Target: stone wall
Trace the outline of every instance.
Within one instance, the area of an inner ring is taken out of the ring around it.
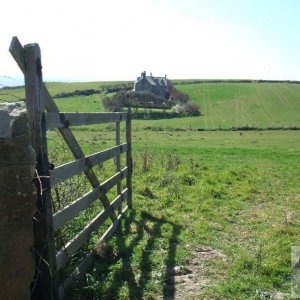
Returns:
[[[35,207],[36,198],[34,185],[32,183],[35,171],[35,152],[30,145],[30,134],[28,124],[28,118],[24,103],[20,102],[14,103],[4,103],[0,104],[0,267],[0,280],[1,284],[0,293],[0,299],[30,299],[30,294],[29,287],[34,275],[34,262],[31,248],[33,244],[33,238],[32,217]]]

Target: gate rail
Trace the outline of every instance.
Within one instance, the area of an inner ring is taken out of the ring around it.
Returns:
[[[32,133],[32,145],[36,152],[37,157],[36,168],[37,208],[33,219],[35,243],[33,247],[36,271],[31,287],[31,299],[60,299],[64,297],[65,289],[84,276],[86,272],[94,262],[95,257],[93,253],[89,253],[81,262],[70,276],[63,280],[60,277],[60,271],[81,246],[87,242],[91,233],[98,229],[109,217],[113,223],[100,238],[100,242],[107,240],[117,231],[121,219],[127,209],[132,207],[132,189],[131,126],[131,108],[125,113],[61,113],[43,83],[42,74],[41,55],[39,45],[35,44],[21,45],[18,39],[14,36],[9,49],[25,77],[25,85],[26,105],[30,119],[30,125]],[[116,146],[91,155],[85,156],[69,126],[115,123],[116,131]],[[51,187],[80,173],[84,173],[93,189],[54,214],[52,210],[51,193]],[[71,220],[98,199],[102,202],[103,208],[81,231],[62,248],[56,253],[54,241],[54,233],[58,230],[67,222]],[[76,159],[51,170],[48,158],[46,131],[52,129],[57,129]],[[101,183],[92,169],[96,165],[114,158],[116,162],[116,173],[105,181]],[[120,125],[122,121],[126,122],[126,143],[120,143]],[[117,197],[110,202],[106,194],[113,186],[117,186]],[[121,170],[121,155],[126,153],[126,166]],[[126,188],[122,190],[121,180],[126,179]],[[126,201],[126,206],[122,209],[121,204]]]

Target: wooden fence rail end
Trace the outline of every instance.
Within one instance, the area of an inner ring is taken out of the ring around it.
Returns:
[[[9,48],[9,51],[15,60],[19,67],[24,74],[25,71],[25,56],[24,49],[19,40],[17,37],[13,37]]]
[[[125,195],[127,195],[127,191],[125,189],[124,192],[120,195],[112,202],[110,207],[107,208],[96,216],[92,221],[85,226],[83,230],[79,233],[70,241],[57,253],[56,258],[57,270],[61,269],[63,266],[74,253],[86,242],[89,237],[91,233],[101,226],[109,216],[110,211],[118,208],[121,203],[125,198]],[[119,216],[118,218],[114,223],[118,220]]]
[[[127,151],[127,145],[125,142],[124,144],[107,149],[80,159],[75,160],[59,166],[50,172],[50,183],[52,187],[60,182],[72,177],[93,167],[98,164],[102,163],[119,155]]]
[[[46,126],[47,130],[51,129],[60,128],[67,128],[71,126],[77,126],[88,125],[99,124],[112,123],[116,122],[125,121],[127,117],[126,113],[116,112],[115,113],[109,112],[87,113],[68,113],[48,112],[46,115]]]

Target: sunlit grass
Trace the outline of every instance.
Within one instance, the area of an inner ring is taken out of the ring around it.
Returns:
[[[270,299],[280,292],[288,298],[290,286],[290,252],[292,244],[297,246],[300,236],[300,198],[299,193],[300,171],[300,154],[299,131],[236,131],[232,132],[218,131],[211,132],[197,131],[198,127],[211,128],[251,125],[262,127],[299,124],[298,85],[276,85],[272,91],[273,84],[215,84],[181,86],[191,94],[193,101],[197,98],[205,113],[201,117],[164,120],[133,121],[133,209],[127,214],[117,235],[107,243],[96,246],[99,260],[83,281],[73,291],[72,297],[76,299],[153,299],[161,297],[173,297],[176,293],[175,286],[168,285],[170,267],[178,266],[190,268],[192,252],[201,244],[221,252],[226,259],[211,259],[205,268],[209,284],[195,294],[194,299]],[[115,145],[114,125],[95,125],[74,128],[74,132],[82,147],[85,154],[90,154]],[[63,111],[102,111],[97,98],[100,94],[86,97],[76,97],[55,100]],[[56,132],[50,131],[49,136],[49,150],[51,161],[62,155],[62,161],[73,159],[69,152],[53,150],[62,142]],[[80,217],[63,233],[71,237],[84,226],[83,221],[92,217],[95,212],[91,209],[84,217]],[[101,180],[113,172],[115,165],[111,161],[97,170]],[[92,250],[97,243],[97,233],[87,248]],[[259,103],[259,94],[265,99],[265,104]],[[288,213],[292,214],[290,222],[285,221]],[[122,140],[125,141],[124,128],[122,128]],[[282,98],[283,91],[288,89],[287,94]],[[176,132],[175,128],[188,129]],[[95,209],[101,209],[101,205],[95,205]],[[152,126],[152,131],[143,129]]]
[[[266,299],[262,295],[272,295],[277,292],[289,293],[290,275],[290,247],[298,243],[300,222],[299,215],[300,145],[294,141],[298,138],[297,132],[263,132],[263,137],[258,144],[251,141],[261,138],[260,133],[246,132],[242,136],[236,132],[217,133],[181,132],[176,133],[176,143],[171,140],[168,132],[156,133],[140,131],[133,133],[134,157],[133,192],[134,208],[122,222],[122,227],[116,236],[103,247],[99,261],[76,292],[80,297],[116,299],[165,297],[175,294],[175,290],[166,285],[166,275],[170,266],[189,266],[190,255],[197,246],[205,245],[218,250],[226,256],[226,261],[219,259],[210,261],[207,275],[211,280],[211,284],[196,295],[199,299],[216,297],[222,299]],[[79,132],[78,139],[88,144],[88,137],[95,133]],[[285,216],[288,211],[294,212],[292,224],[286,224]],[[231,140],[230,144],[224,146],[225,140]]]

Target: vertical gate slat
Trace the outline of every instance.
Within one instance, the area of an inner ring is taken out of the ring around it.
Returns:
[[[116,122],[116,146],[119,146],[121,144],[120,131],[120,122]],[[117,173],[121,171],[121,157],[122,156],[118,155],[116,157],[116,171]],[[121,193],[122,188],[121,185],[121,180],[117,185],[117,194],[120,195]],[[119,208],[119,213],[123,212],[122,211],[122,205],[120,205]]]
[[[34,229],[35,243],[33,248],[35,256],[36,268],[36,274],[31,287],[31,299],[59,299],[60,274],[57,270],[56,263],[56,255],[53,231],[53,216],[52,211],[49,166],[46,135],[45,113],[45,109],[49,112],[59,112],[58,108],[48,91],[42,80],[41,52],[38,44],[28,44],[23,48],[17,37],[13,37],[9,50],[24,74],[25,82],[26,103],[29,115],[31,119],[30,124],[33,133],[32,138],[32,143],[37,155],[37,160],[36,167],[37,175],[35,183],[37,187],[37,208],[34,218]],[[119,225],[121,218],[128,208],[132,207],[132,180],[131,135],[131,108],[128,108],[126,123],[126,164],[124,176],[126,176],[126,197],[122,196],[122,185],[119,179],[117,183],[117,191],[120,203],[127,198],[127,205],[123,210],[120,204],[118,217],[115,212],[118,208],[113,201],[111,204],[105,192],[116,179],[121,173],[121,154],[115,156],[116,160],[116,169],[117,173],[110,179],[106,181],[101,185],[96,175],[92,169],[87,169],[84,173],[94,189],[99,187],[98,196],[105,208],[109,208],[110,212],[110,217],[113,223],[101,238],[100,242],[110,238],[116,231]],[[70,128],[59,128],[58,130],[69,147],[76,159],[86,158],[81,148],[72,132]],[[121,139],[120,122],[125,120],[121,118],[116,123],[116,145],[120,145]],[[83,274],[92,263],[93,254],[88,255],[88,264],[84,263]]]
[[[131,107],[128,107],[128,113],[126,123],[126,132],[127,150],[127,154],[126,158],[128,170],[127,179],[128,196],[127,200],[127,204],[130,209],[132,206],[132,166],[132,155],[131,150],[132,152],[131,145]]]
[[[86,157],[81,149],[81,148],[72,132],[69,128],[59,128],[58,130],[67,144],[76,159],[80,159]],[[46,104],[45,105],[47,111],[52,112],[59,112],[59,110],[57,106],[53,100],[46,87],[44,88]],[[100,183],[97,177],[93,171],[93,170],[89,169],[84,171],[85,174],[87,178],[91,184],[93,188],[95,188],[100,185]],[[110,204],[108,199],[106,195],[100,191],[99,192],[99,197],[101,201],[105,208],[107,208]],[[115,221],[117,218],[116,214],[112,210],[110,217],[112,221]]]
[[[51,197],[49,170],[45,123],[45,102],[43,90],[41,58],[40,47],[36,44],[29,44],[24,47],[24,56],[26,64],[25,73],[25,83],[26,105],[30,119],[29,123],[32,131],[32,145],[36,152],[37,159],[36,166],[37,179],[35,181],[37,188],[37,209],[34,216],[33,223],[35,242],[33,248],[35,257],[36,273],[31,289],[32,299],[51,299],[55,298],[54,292],[53,277],[56,268],[55,255],[55,249],[53,231]]]

